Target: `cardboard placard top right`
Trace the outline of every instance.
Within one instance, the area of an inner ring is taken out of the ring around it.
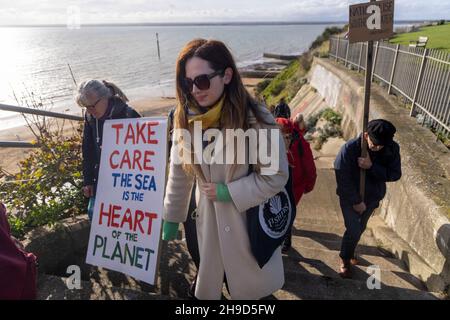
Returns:
[[[349,32],[348,37],[350,43],[370,41],[385,39],[391,37],[393,34],[394,6],[394,0],[384,0],[380,1],[375,1],[361,4],[349,5]]]

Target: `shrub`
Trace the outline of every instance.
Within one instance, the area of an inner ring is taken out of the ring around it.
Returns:
[[[64,135],[64,123],[35,117],[34,120],[27,119],[28,126],[35,136],[36,140],[40,147],[30,152],[26,159],[19,163],[19,173],[10,173],[0,168],[0,195],[2,200],[13,213],[8,216],[13,235],[19,238],[32,228],[43,225],[52,224],[61,219],[78,214],[84,213],[86,206],[86,201],[80,190],[82,186],[82,167],[81,152],[82,126],[72,127],[74,134]]]
[[[257,84],[256,89],[256,94],[258,95],[270,84],[271,80],[270,79],[266,79],[262,81]]]
[[[326,28],[324,32],[312,43],[309,49],[312,50],[321,46],[322,43],[328,40],[329,40],[330,36],[341,33],[346,29],[346,27],[342,28],[336,27],[328,27],[330,28]]]
[[[272,95],[276,96],[280,94],[282,90],[284,90],[286,86],[286,82],[284,81],[280,81],[276,83],[275,83],[273,87],[272,88],[272,92],[271,90]]]
[[[342,137],[342,131],[340,126],[342,118],[341,115],[330,108],[327,108],[311,116],[306,119],[306,123],[310,137],[314,140],[314,147],[316,150],[320,150],[325,142],[331,137]],[[322,128],[316,128],[317,123],[319,119],[325,119],[326,121]]]
[[[312,115],[306,119],[306,126],[308,129],[308,131],[312,130],[316,125],[319,119],[320,115],[320,113],[317,113]]]
[[[305,72],[309,71],[310,68],[312,63],[312,58],[311,54],[307,53],[305,53],[301,55],[299,59],[300,66],[302,67]]]
[[[321,118],[322,117],[329,122],[330,122],[335,125],[339,126],[340,125],[342,120],[342,116],[338,113],[333,110],[334,109],[328,108],[324,110],[323,110],[321,114]]]

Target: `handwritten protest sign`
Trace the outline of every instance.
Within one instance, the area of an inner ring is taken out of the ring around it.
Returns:
[[[155,283],[156,277],[162,217],[164,191],[166,176],[167,142],[167,121],[163,118],[140,118],[134,119],[107,120],[104,125],[102,150],[98,183],[91,230],[86,262],[95,265],[124,273],[151,284]]]
[[[386,39],[393,35],[394,9],[394,0],[372,1],[371,2],[351,5],[349,7],[349,43],[370,41]]]

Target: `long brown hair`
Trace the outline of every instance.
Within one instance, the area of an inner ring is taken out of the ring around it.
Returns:
[[[225,85],[225,98],[220,121],[222,128],[241,128],[245,130],[249,127],[248,122],[248,108],[250,107],[258,121],[263,121],[258,112],[256,102],[251,96],[245,88],[231,53],[224,43],[216,40],[194,39],[185,45],[178,57],[176,65],[176,81],[177,109],[175,113],[175,128],[189,129],[186,113],[185,106],[191,106],[198,109],[198,104],[190,93],[186,92],[183,88],[183,81],[186,76],[185,69],[186,63],[190,58],[197,57],[207,61],[212,69],[215,71],[231,68],[233,72],[232,78],[229,84]]]
[[[265,122],[260,114],[256,101],[251,96],[245,88],[231,53],[224,43],[216,40],[194,39],[185,45],[179,54],[176,65],[176,85],[177,105],[174,117],[174,128],[185,129],[192,131],[188,123],[187,113],[187,108],[192,107],[199,109],[198,105],[191,93],[184,90],[183,83],[186,76],[185,66],[188,60],[195,57],[208,61],[211,68],[215,71],[231,68],[233,72],[231,82],[224,87],[225,98],[220,119],[221,128],[234,129],[240,128],[244,130],[249,129],[248,116],[250,107],[257,121],[261,122]],[[185,170],[192,173],[192,166],[184,166]]]

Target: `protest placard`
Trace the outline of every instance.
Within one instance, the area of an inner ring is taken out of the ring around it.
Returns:
[[[348,35],[350,43],[370,41],[386,39],[393,35],[394,11],[394,0],[383,0],[381,1],[373,1],[365,3],[350,5],[349,8],[349,33]]]
[[[167,149],[167,120],[163,118],[139,118],[135,119],[105,120],[97,190],[87,255],[86,263],[121,272],[150,284],[154,284],[156,280],[162,218],[164,191],[166,179]]]

